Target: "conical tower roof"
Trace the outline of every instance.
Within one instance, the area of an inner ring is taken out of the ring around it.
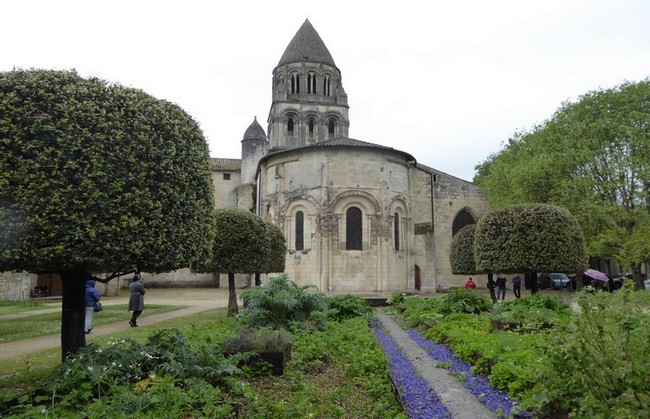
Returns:
[[[286,49],[277,66],[285,65],[289,63],[302,62],[314,62],[321,63],[336,67],[333,59],[329,51],[320,37],[307,18]]]
[[[254,120],[244,133],[243,140],[267,140],[266,135],[263,129],[257,121],[255,116]]]

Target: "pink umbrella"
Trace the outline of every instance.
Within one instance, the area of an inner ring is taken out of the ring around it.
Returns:
[[[588,269],[583,273],[587,276],[593,279],[599,280],[600,281],[607,282],[610,280],[609,279],[606,274],[597,270],[593,269]]]

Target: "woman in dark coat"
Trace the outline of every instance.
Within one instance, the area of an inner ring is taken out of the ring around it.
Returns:
[[[130,296],[128,308],[128,311],[133,311],[133,312],[129,325],[132,327],[137,327],[137,319],[142,312],[144,307],[144,297],[145,291],[144,287],[141,282],[141,276],[139,272],[136,272],[132,280],[132,283],[129,288],[130,290]]]

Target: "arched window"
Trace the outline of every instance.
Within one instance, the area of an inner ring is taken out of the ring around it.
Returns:
[[[455,218],[452,225],[452,236],[456,235],[458,231],[467,225],[476,224],[476,221],[469,211],[466,209],[462,209]]]
[[[295,213],[295,250],[304,250],[304,214],[301,210]]]
[[[329,139],[333,139],[335,136],[335,121],[332,119],[330,119],[328,125],[328,137]]]
[[[316,93],[316,75],[312,73],[309,73],[308,76],[308,93]]]
[[[300,93],[300,79],[299,75],[292,75],[291,78],[291,92],[292,94],[296,94]]]
[[[329,76],[325,76],[323,79],[323,94],[326,96],[330,96],[330,78]]]
[[[289,118],[287,121],[287,134],[290,138],[291,137],[294,135],[294,122],[293,118]]]
[[[346,212],[346,250],[362,250],[362,213],[360,209],[356,207],[350,207]]]
[[[309,138],[313,138],[314,136],[315,123],[313,119],[309,119],[308,124],[308,134]]]
[[[395,212],[394,217],[394,249],[397,251],[401,250],[400,249],[400,221],[399,214]]]

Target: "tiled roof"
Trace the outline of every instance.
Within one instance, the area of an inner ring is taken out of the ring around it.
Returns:
[[[241,159],[217,158],[211,158],[211,164],[213,170],[226,170],[237,171],[241,170]]]

